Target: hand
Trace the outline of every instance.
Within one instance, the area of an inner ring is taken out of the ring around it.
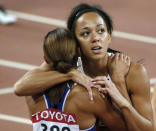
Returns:
[[[112,101],[113,102],[120,108],[124,107],[129,105],[129,102],[124,98],[116,87],[114,83],[106,79],[108,78],[104,77],[103,78],[103,84],[105,84],[105,87],[103,88],[99,88],[100,95],[101,95],[104,99],[107,94],[111,99]]]
[[[110,54],[112,55],[108,57],[108,66],[109,72],[112,78],[112,80],[116,81],[117,80],[121,79],[123,80],[128,73],[130,65],[130,57],[127,56],[123,54],[119,53],[115,54]]]
[[[93,100],[93,96],[91,87],[94,87],[94,85],[92,81],[93,79],[90,77],[79,71],[75,69],[72,69],[69,73],[71,74],[72,78],[73,81],[85,87],[87,90],[89,94],[90,100]]]
[[[103,76],[99,76],[95,77],[92,81],[93,82],[95,87],[99,89],[105,87],[105,78],[107,77]]]

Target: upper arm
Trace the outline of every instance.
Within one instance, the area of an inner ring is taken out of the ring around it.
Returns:
[[[132,62],[131,65],[129,72],[126,79],[127,87],[128,89],[131,93],[131,97],[133,106],[139,114],[146,118],[146,119],[151,120],[152,120],[152,110],[150,96],[150,86],[148,76],[146,70],[143,65]]]

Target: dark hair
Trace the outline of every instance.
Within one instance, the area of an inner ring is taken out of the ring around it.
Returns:
[[[45,37],[44,42],[44,46],[43,46],[45,57],[46,57],[48,61],[51,65],[53,69],[63,73],[65,73],[69,72],[72,68],[76,68],[77,58],[77,53],[76,44],[72,34],[69,30],[61,28],[56,28],[56,29],[49,32],[48,33]]]
[[[90,12],[95,12],[101,16],[106,23],[106,26],[109,34],[111,35],[113,30],[113,27],[112,20],[108,14],[104,11],[102,10],[100,6],[96,5],[92,5],[94,6],[84,3],[82,3],[73,8],[68,18],[67,23],[67,27],[73,34],[78,45],[79,45],[79,43],[76,37],[75,32],[76,22],[79,17],[85,13]],[[108,52],[116,53],[119,52],[112,49],[108,48]]]

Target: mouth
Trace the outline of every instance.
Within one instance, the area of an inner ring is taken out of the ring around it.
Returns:
[[[92,50],[99,50],[103,47],[97,46],[92,48],[90,49]]]
[[[101,51],[102,47],[100,46],[95,46],[90,49],[94,52],[92,53],[99,54]]]

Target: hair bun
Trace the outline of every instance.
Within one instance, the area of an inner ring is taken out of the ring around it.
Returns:
[[[63,73],[66,73],[70,71],[73,66],[72,64],[64,61],[60,61],[56,62],[56,65],[54,67],[55,69]]]

